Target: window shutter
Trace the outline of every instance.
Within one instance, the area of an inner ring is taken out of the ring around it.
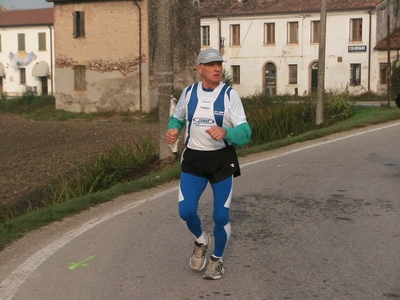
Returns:
[[[18,51],[25,51],[25,34],[18,34]]]
[[[73,37],[76,38],[77,38],[77,12],[73,12]]]
[[[81,31],[80,36],[83,37],[85,36],[85,13],[86,12],[82,11],[80,13],[80,27]]]

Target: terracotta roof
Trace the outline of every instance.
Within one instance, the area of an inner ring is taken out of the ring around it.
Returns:
[[[278,13],[301,12],[314,12],[320,10],[320,0],[244,0],[240,1],[236,0],[200,0],[201,17],[203,17],[240,15]],[[384,0],[329,0],[327,6],[327,11],[338,10],[365,9],[373,9],[380,3]]]
[[[392,50],[396,50],[400,49],[400,28],[390,34],[390,47]],[[376,45],[374,49],[379,50],[387,50],[388,45],[387,38],[387,37],[381,41]]]
[[[16,26],[39,25],[54,25],[54,8],[44,8],[42,9],[17,10],[8,10],[0,13],[0,27]]]

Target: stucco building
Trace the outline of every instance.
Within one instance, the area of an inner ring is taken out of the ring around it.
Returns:
[[[157,18],[158,0],[109,0],[105,1],[95,0],[74,1],[66,0],[45,0],[54,3],[56,94],[56,108],[79,112],[118,111],[149,111],[158,105],[158,64],[160,56],[167,55],[174,61],[173,79],[175,87],[182,88],[193,81],[196,75],[193,70],[197,54],[200,48],[200,40],[198,29],[200,22],[199,8],[191,1],[183,0],[171,0],[173,32],[168,49],[165,53],[158,53],[157,26]]]
[[[54,62],[53,57],[54,45],[53,8],[45,9],[23,10],[11,10],[0,13],[0,94],[5,93],[9,96],[19,96],[28,91],[34,92],[37,94],[49,94],[54,92],[53,76],[54,74],[53,70]]]
[[[308,94],[317,89],[319,45],[321,32],[320,11],[320,0],[299,1],[295,0],[202,0],[201,5],[201,48],[213,47],[220,49],[226,61],[225,68],[233,78],[235,89],[243,96],[259,93],[302,95]],[[341,92],[347,90],[354,95],[368,91],[381,94],[387,93],[387,78],[388,60],[387,47],[381,45],[388,34],[388,27],[391,33],[400,26],[399,1],[379,0],[336,0],[327,2],[325,81],[326,91]],[[398,59],[398,45],[391,44],[390,63]]]

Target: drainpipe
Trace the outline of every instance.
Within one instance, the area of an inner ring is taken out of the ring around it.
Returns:
[[[222,52],[221,41],[221,20],[218,16],[218,38],[219,48],[218,48],[220,53],[222,53],[221,50]]]
[[[50,59],[51,81],[51,94],[54,95],[54,89],[53,91],[54,82],[54,78],[53,61],[53,46],[52,29],[50,25],[49,24],[50,36]]]
[[[140,110],[142,113],[142,26],[141,9],[136,0],[133,0],[135,3],[138,9],[139,13],[138,12],[139,20],[139,82],[140,100]]]
[[[372,48],[371,50],[372,40],[371,42],[372,38],[372,13],[370,9],[369,12],[369,37],[368,54],[368,86],[367,88],[369,93],[370,91],[371,72],[371,54]]]

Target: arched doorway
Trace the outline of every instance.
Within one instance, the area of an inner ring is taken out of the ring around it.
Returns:
[[[313,62],[311,65],[311,92],[317,92],[318,86],[318,62]]]
[[[265,94],[270,95],[276,95],[276,65],[270,62],[265,65]]]

